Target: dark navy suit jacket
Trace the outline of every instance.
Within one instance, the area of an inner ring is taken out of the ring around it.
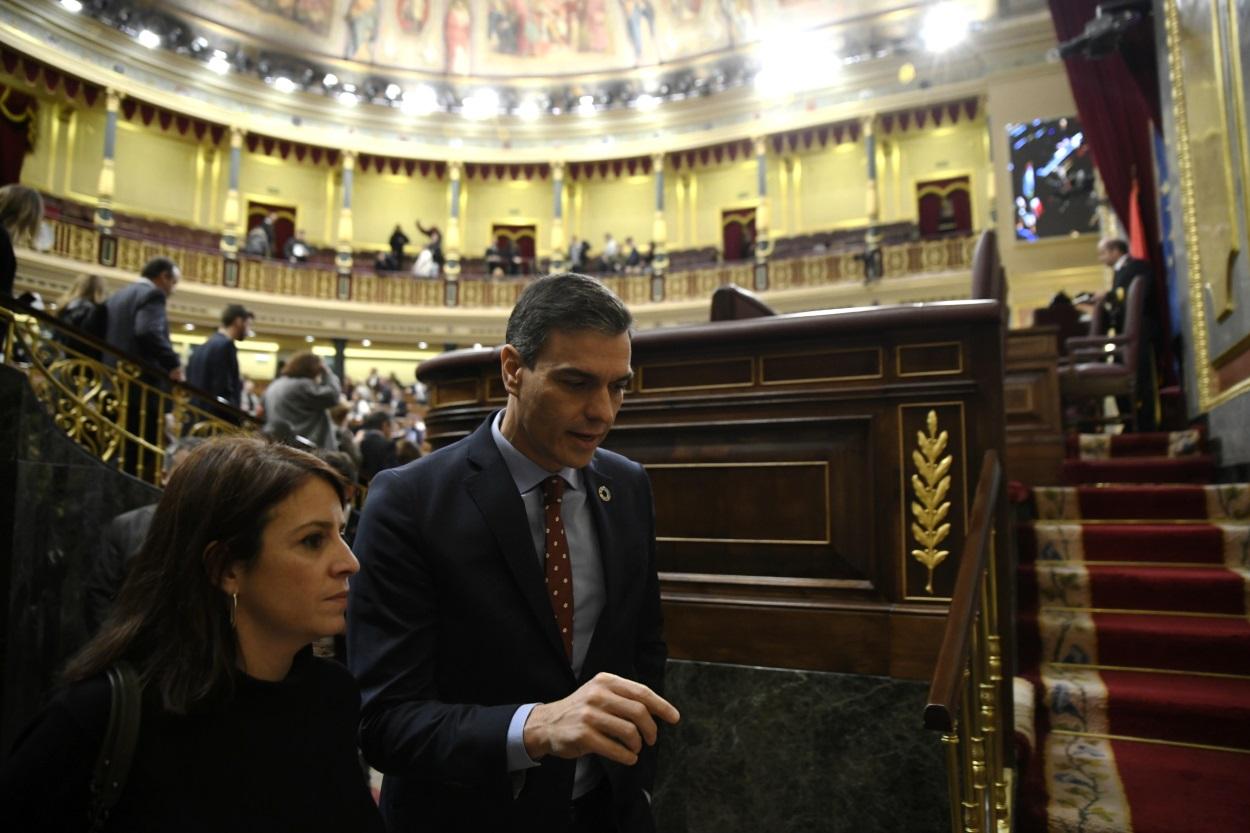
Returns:
[[[659,589],[654,554],[654,516],[649,482],[641,465],[601,448],[583,471],[604,567],[606,601],[579,679],[574,678],[559,638],[520,495],[492,436],[489,419],[469,437],[410,464],[379,473],[373,481],[354,544],[362,569],[352,580],[348,616],[348,657],[363,694],[361,742],[366,759],[385,774],[381,806],[390,830],[465,831],[558,830],[567,825],[575,762],[549,757],[525,773],[524,787],[515,798],[506,760],[506,733],[518,705],[559,700],[603,670],[661,689],[666,650],[662,637]],[[615,815],[621,831],[650,831],[654,827],[646,795],[655,774],[653,747],[632,768],[601,761],[611,785]]]

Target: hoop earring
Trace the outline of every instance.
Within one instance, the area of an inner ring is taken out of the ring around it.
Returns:
[[[232,628],[237,628],[236,621],[238,596],[237,592],[231,594],[232,600],[232,605],[230,611],[230,624]]]

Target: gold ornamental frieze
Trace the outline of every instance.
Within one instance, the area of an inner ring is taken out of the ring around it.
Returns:
[[[933,580],[935,568],[948,558],[949,551],[937,548],[949,537],[951,526],[947,519],[952,504],[948,498],[952,481],[950,473],[954,462],[953,455],[944,455],[950,438],[946,430],[938,431],[937,411],[929,410],[926,419],[927,432],[917,431],[917,448],[912,451],[912,459],[916,469],[911,478],[914,499],[911,505],[912,522],[911,532],[919,548],[911,549],[911,555],[927,569],[926,593],[934,594]]]

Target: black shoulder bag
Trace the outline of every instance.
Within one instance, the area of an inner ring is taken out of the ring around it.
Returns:
[[[107,822],[110,812],[123,791],[133,758],[138,738],[141,718],[142,692],[138,675],[129,662],[119,661],[108,668],[107,673],[111,694],[109,720],[96,763],[90,786],[89,831],[95,833],[102,830]]]

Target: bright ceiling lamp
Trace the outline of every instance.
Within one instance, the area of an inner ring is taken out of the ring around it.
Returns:
[[[352,90],[344,89],[338,93],[336,97],[340,104],[350,107],[356,106],[359,101],[359,96]]]
[[[584,95],[580,97],[576,110],[580,116],[587,117],[596,115],[597,111],[595,105],[594,97],[590,95]]]
[[[536,121],[541,115],[541,108],[539,102],[535,96],[526,96],[518,105],[515,112],[516,116],[522,120],[528,122]]]
[[[958,2],[944,2],[930,9],[924,18],[921,31],[921,38],[926,50],[935,53],[942,53],[948,51],[966,40],[972,23],[972,14],[967,6]]]
[[[149,29],[144,28],[136,36],[137,41],[142,45],[150,49],[154,49],[160,46],[162,40],[160,35]]]
[[[401,97],[403,90],[397,83],[390,83],[386,86],[384,94],[386,98],[393,101]]]
[[[333,73],[327,73],[323,79],[323,85],[327,87],[333,87],[339,84],[339,79],[337,75]]]
[[[421,84],[411,91],[405,92],[400,100],[400,105],[402,112],[412,115],[423,116],[428,115],[436,110],[438,106],[437,92],[428,84]]]
[[[224,75],[230,71],[231,66],[227,54],[221,50],[215,50],[207,62],[207,68],[217,74]]]
[[[75,14],[81,11],[82,7],[80,0],[58,0],[61,7],[70,12]]]
[[[496,117],[499,113],[500,101],[498,92],[489,88],[482,88],[474,92],[462,101],[462,113],[464,117],[473,120],[484,120]]]
[[[842,64],[828,42],[816,32],[775,32],[764,39],[759,55],[759,70],[754,80],[757,93],[766,98],[780,97],[801,91],[829,85]]]
[[[660,104],[660,99],[649,93],[643,93],[635,98],[633,103],[635,108],[640,111],[647,112],[656,110]]]
[[[289,78],[285,76],[278,76],[273,78],[271,82],[273,87],[283,93],[292,93],[296,88],[295,83]]]

